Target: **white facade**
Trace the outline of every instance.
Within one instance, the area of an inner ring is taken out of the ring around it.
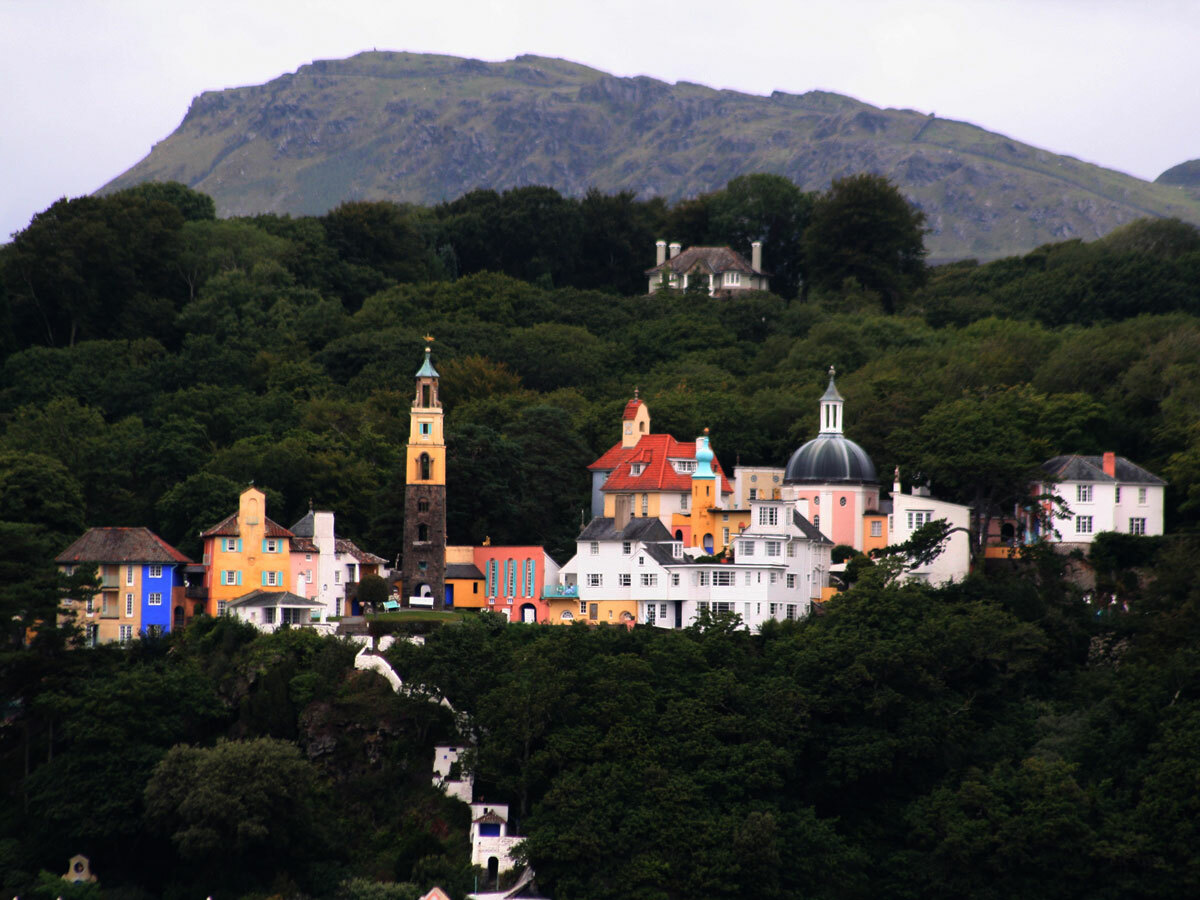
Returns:
[[[473,794],[473,779],[469,773],[464,773],[460,779],[450,779],[452,768],[460,759],[462,748],[448,745],[439,745],[435,747],[434,772],[432,780],[433,785],[443,790],[447,795],[471,805]]]
[[[1056,532],[1041,535],[1048,540],[1061,543],[1091,543],[1097,533],[1108,531],[1131,534],[1162,535],[1165,487],[1161,484],[1147,484],[1083,481],[1065,481],[1059,483],[1040,486],[1039,493],[1052,493],[1064,501],[1063,515],[1057,517],[1054,526]]]
[[[516,845],[524,840],[523,836],[508,834],[508,806],[504,804],[470,803],[472,821],[470,836],[472,851],[472,864],[491,871],[491,860],[496,860],[496,871],[500,873],[513,869],[516,865],[511,853]]]
[[[665,529],[639,528],[649,540],[641,539],[626,529],[592,537],[586,528],[577,544],[577,553],[561,570],[563,586],[576,586],[581,607],[591,602],[634,601],[637,605],[637,622],[667,628],[685,627],[695,622],[701,612],[738,614],[745,628],[758,628],[768,620],[798,619],[806,615],[828,582],[831,544],[808,525],[808,532],[798,521],[794,506],[780,500],[750,501],[752,524],[733,540],[734,563],[698,563],[684,552],[683,543],[666,539]]]
[[[892,508],[888,515],[888,528],[889,544],[899,544],[908,541],[917,529],[930,521],[945,520],[953,530],[942,551],[932,562],[911,571],[908,576],[939,586],[952,581],[961,581],[969,573],[971,548],[969,532],[971,516],[971,507],[937,499],[929,495],[928,489],[918,489],[912,494],[904,494],[898,480],[893,487],[891,502]]]

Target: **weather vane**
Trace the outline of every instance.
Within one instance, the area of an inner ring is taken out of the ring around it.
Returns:
[[[433,336],[426,334],[423,339],[428,343],[431,343],[435,340]]]

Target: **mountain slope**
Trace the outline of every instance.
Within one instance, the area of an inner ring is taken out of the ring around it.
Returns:
[[[568,61],[527,56],[499,63],[411,53],[367,52],[341,61],[319,61],[262,85],[201,94],[177,130],[103,190],[114,190],[148,180],[176,179],[212,195],[222,216],[269,211],[317,215],[347,199],[386,199],[422,203],[450,200],[474,188],[546,184],[576,196],[593,187],[676,199],[719,188],[736,175],[762,170],[786,175],[807,190],[824,189],[834,177],[868,170],[890,176],[929,217],[931,259],[995,258],[1071,237],[1093,239],[1134,218],[1172,215],[1200,224],[1200,200],[1184,192],[1025,145],[972,125],[902,110],[882,109],[833,93],[751,95],[682,82],[673,85],[646,77],[620,78]]]

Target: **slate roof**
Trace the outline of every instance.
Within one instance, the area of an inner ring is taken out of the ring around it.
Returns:
[[[807,442],[794,452],[787,464],[784,476],[784,484],[827,483],[876,483],[878,479],[875,467],[868,454],[858,444],[841,434],[826,432]]]
[[[615,520],[611,517],[594,517],[578,536],[579,541],[620,541],[667,542],[672,541],[672,535],[657,517],[632,518],[623,530],[618,531],[615,527]]]
[[[324,606],[322,602],[309,599],[287,591],[268,591],[257,589],[229,602],[228,607],[251,607],[283,606],[316,608]]]
[[[484,576],[477,566],[471,563],[448,563],[446,566],[445,578],[450,579],[484,580]]]
[[[362,550],[352,541],[348,539],[335,539],[335,549],[337,553],[350,555],[357,561],[362,564],[384,565],[388,561],[383,558]]]
[[[1049,460],[1042,465],[1043,470],[1054,476],[1058,481],[1067,481],[1165,485],[1165,481],[1142,467],[1121,456],[1115,457],[1115,477],[1109,476],[1103,471],[1103,456],[1075,455],[1060,455]]]
[[[693,246],[661,264],[646,270],[644,274],[648,276],[667,270],[679,274],[683,274],[698,271],[715,274],[730,271],[762,275],[767,273],[756,271],[745,257],[727,246],[715,247]]]
[[[238,513],[235,513],[205,531],[201,532],[201,537],[239,537],[238,522]],[[266,537],[285,537],[289,538],[293,536],[292,532],[268,518],[264,517],[265,528],[264,533]]]
[[[139,563],[188,564],[193,561],[145,527],[95,527],[90,529],[74,542],[54,560],[59,563]]]
[[[623,447],[619,442],[588,466],[589,470],[611,471],[601,490],[608,492],[670,492],[691,493],[692,477],[690,473],[678,473],[670,463],[669,459],[695,459],[696,442],[681,442],[666,434],[648,434],[642,436],[634,447]],[[712,469],[721,477],[721,493],[731,493],[733,488],[714,454]],[[633,475],[631,469],[632,463],[643,463],[641,475]]]
[[[686,555],[678,558],[674,556],[673,550],[671,544],[654,543],[647,543],[644,547],[646,554],[663,566],[678,565],[685,564],[691,561]]]
[[[295,536],[311,538],[315,536],[315,516],[314,512],[311,508],[301,519],[291,526],[290,530]]]
[[[819,529],[797,511],[793,510],[793,522],[807,538],[817,543],[832,544],[832,541],[823,535]]]

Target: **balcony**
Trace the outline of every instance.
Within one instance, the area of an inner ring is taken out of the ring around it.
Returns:
[[[578,598],[578,585],[547,585],[543,587],[542,595],[543,599],[574,598]]]
[[[185,598],[192,600],[207,600],[209,597],[209,589],[203,585],[187,585],[185,588]]]
[[[119,606],[113,602],[113,604],[105,603],[101,609],[100,616],[103,619],[115,619],[119,618]]]
[[[101,590],[116,590],[120,588],[119,576],[115,574],[104,574],[100,580]]]

